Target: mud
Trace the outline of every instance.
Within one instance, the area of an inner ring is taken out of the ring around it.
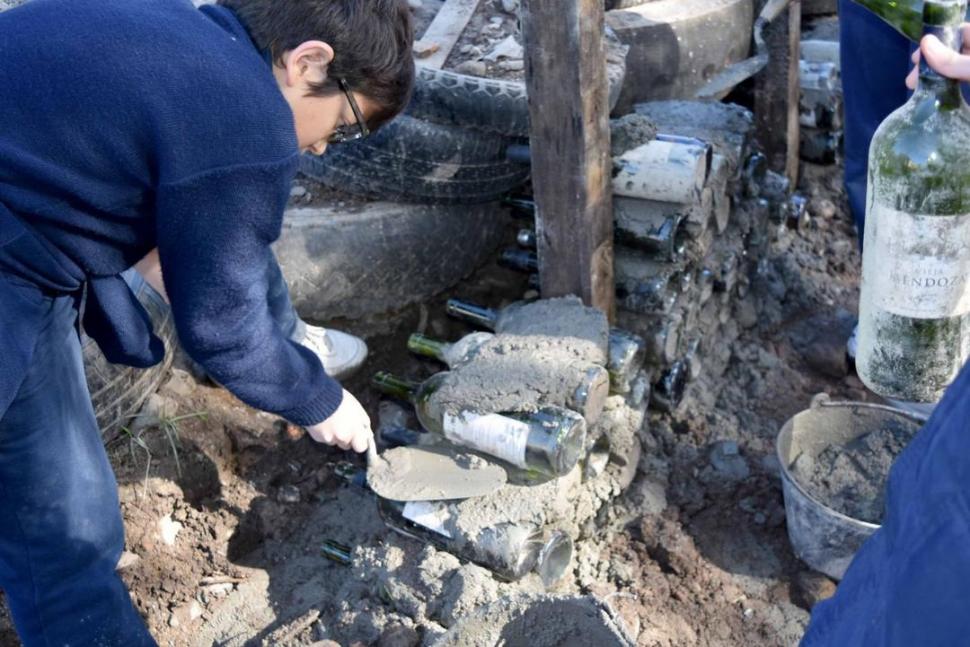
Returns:
[[[881,524],[885,502],[885,487],[891,467],[896,458],[913,438],[916,430],[910,424],[889,424],[883,429],[865,434],[844,445],[830,446],[814,457],[801,453],[790,466],[798,481],[813,497],[840,512],[856,519],[876,524]]]

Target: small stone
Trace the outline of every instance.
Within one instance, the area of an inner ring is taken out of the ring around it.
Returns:
[[[495,45],[483,58],[486,61],[494,62],[503,59],[521,60],[524,56],[524,47],[517,41],[515,37],[510,35]]]
[[[171,612],[168,621],[168,625],[173,628],[176,628],[180,626],[180,622],[175,612]]]
[[[519,7],[520,3],[519,0],[501,0],[501,4],[502,10],[513,15],[517,15],[519,11]]]
[[[745,608],[743,612],[743,615],[744,619],[749,619],[753,617],[754,615],[754,610],[751,608]]]
[[[837,213],[837,209],[833,202],[827,199],[821,199],[814,202],[812,206],[812,211],[816,216],[817,218],[824,219],[831,219],[835,217]]]
[[[153,393],[148,398],[143,405],[136,417],[131,421],[130,428],[132,432],[138,432],[150,427],[157,426],[163,419],[176,417],[178,409],[178,403],[171,399],[158,393]]]
[[[159,520],[158,527],[162,542],[166,545],[170,546],[174,546],[178,535],[183,527],[182,524],[172,519],[171,515],[166,515]]]
[[[440,46],[438,43],[419,39],[414,41],[412,49],[414,56],[419,59],[423,59],[428,58],[440,50]]]
[[[487,72],[487,67],[485,63],[480,61],[464,61],[455,68],[456,73],[474,76],[485,76]]]
[[[290,194],[291,198],[301,198],[307,195],[307,189],[300,185],[294,185],[291,189]]]
[[[411,10],[419,10],[423,8],[423,0],[408,0],[408,5]]]
[[[796,575],[793,588],[793,602],[805,609],[810,611],[817,603],[833,596],[836,590],[836,586],[834,582],[822,574],[812,571],[805,571]]]
[[[740,455],[737,443],[733,441],[720,441],[712,444],[709,457],[710,463],[719,476],[730,481],[741,481],[747,479],[750,475],[750,469],[744,457]]]
[[[227,582],[227,583],[214,584],[206,587],[205,591],[208,596],[214,599],[222,598],[228,596],[232,591],[235,584]]]
[[[400,625],[393,625],[384,631],[377,642],[377,647],[416,647],[420,642],[420,637],[417,631],[413,628]]]
[[[321,640],[310,644],[310,647],[341,647],[340,643],[332,640]]]
[[[134,565],[140,561],[140,556],[130,551],[124,551],[120,557],[115,570],[123,570]]]
[[[171,376],[162,387],[159,391],[170,395],[174,395],[182,397],[188,397],[193,394],[197,386],[196,381],[189,372],[178,368],[171,369]]]
[[[277,501],[286,504],[298,504],[301,500],[301,494],[298,487],[291,485],[285,485],[280,487],[277,493]]]
[[[736,303],[735,309],[735,318],[739,326],[748,329],[753,328],[758,322],[758,312],[753,298],[746,298]]]
[[[513,72],[518,71],[524,70],[524,61],[520,59],[521,60],[504,60],[498,63],[499,68],[505,71]]]
[[[763,525],[767,522],[767,516],[760,512],[759,512],[754,515],[754,523],[758,525]]]

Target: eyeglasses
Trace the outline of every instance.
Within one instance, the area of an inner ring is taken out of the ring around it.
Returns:
[[[342,125],[337,127],[328,139],[328,143],[335,144],[345,143],[355,141],[367,137],[370,133],[360,109],[348,85],[344,79],[340,77],[337,81],[339,87],[345,94],[356,119],[356,123],[352,125]]]

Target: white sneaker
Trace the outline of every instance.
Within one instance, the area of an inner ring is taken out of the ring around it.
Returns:
[[[368,354],[368,348],[363,339],[337,330],[330,330],[307,324],[305,336],[299,343],[314,352],[318,357],[328,375],[338,380],[346,379],[359,369],[366,359]]]

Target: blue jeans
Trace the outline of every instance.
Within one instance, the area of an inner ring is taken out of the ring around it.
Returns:
[[[30,356],[15,396],[0,416],[0,586],[4,590],[18,632],[25,646],[99,645],[134,647],[155,645],[115,569],[125,543],[115,478],[104,449],[84,376],[80,343],[76,326],[78,312],[73,296],[52,297],[0,275],[0,307],[19,307],[30,319],[31,336],[12,339],[11,326],[1,331],[0,350],[9,350],[14,343],[22,344]]]
[[[851,211],[858,230],[860,245],[863,239],[868,175],[868,158],[871,139],[881,122],[909,99],[904,80],[911,67],[909,56],[913,47],[908,40],[866,9],[850,0],[839,0],[841,66],[844,98],[845,120],[844,144],[845,182]]]

